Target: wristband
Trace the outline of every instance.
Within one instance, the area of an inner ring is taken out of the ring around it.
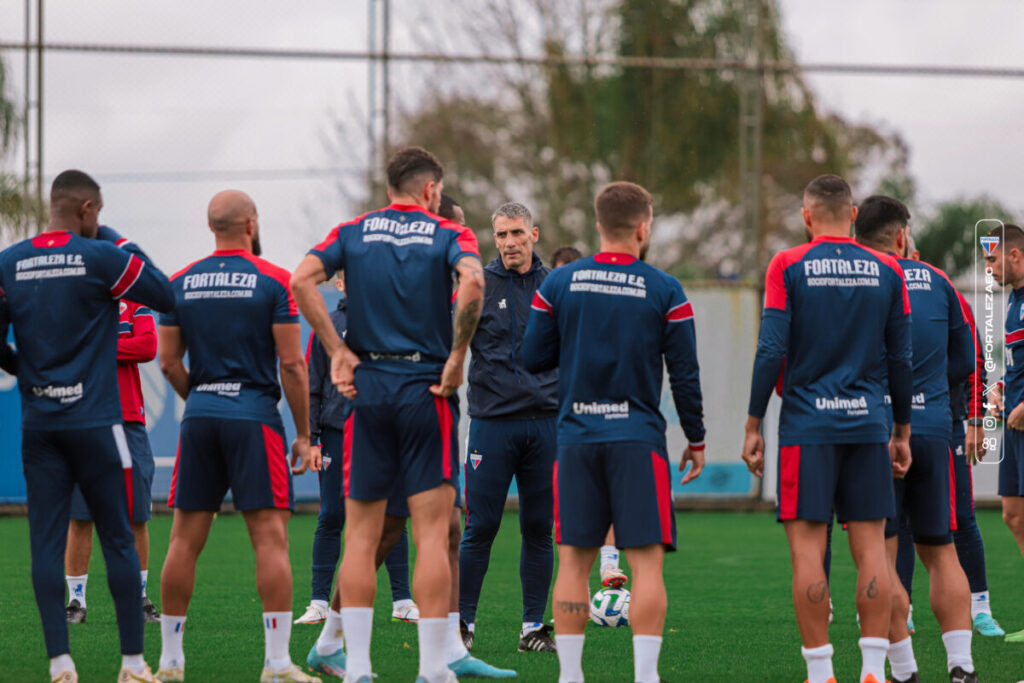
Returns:
[[[984,423],[983,418],[979,417],[972,417],[967,420],[968,426],[975,427],[981,427]]]

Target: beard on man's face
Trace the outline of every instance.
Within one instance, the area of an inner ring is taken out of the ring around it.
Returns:
[[[252,240],[251,249],[252,254],[257,257],[261,256],[262,252],[260,241],[258,236],[254,236]]]

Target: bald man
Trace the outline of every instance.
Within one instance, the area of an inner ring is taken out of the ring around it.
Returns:
[[[217,246],[213,254],[186,267],[171,278],[177,307],[173,314],[160,316],[160,367],[175,390],[186,401],[169,503],[175,509],[170,544],[161,578],[162,616],[162,650],[157,678],[163,681],[184,681],[183,627],[194,586],[196,562],[229,486],[235,508],[243,513],[256,556],[256,584],[264,607],[265,660],[260,683],[317,683],[292,663],[288,650],[292,620],[292,578],[288,555],[287,523],[294,505],[291,476],[320,466],[311,461],[307,370],[301,348],[298,312],[289,288],[290,273],[260,258],[258,213],[251,197],[231,189],[212,197],[207,218]],[[288,466],[282,421],[277,407],[283,387],[298,434],[292,445],[292,470]],[[189,351],[189,368],[182,360]],[[276,374],[280,360],[280,385]]]

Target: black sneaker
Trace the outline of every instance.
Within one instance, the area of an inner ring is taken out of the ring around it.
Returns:
[[[535,651],[542,652],[557,652],[556,645],[551,635],[554,628],[546,624],[537,629],[520,638],[518,647],[518,651],[523,652]]]
[[[86,608],[82,606],[78,599],[72,599],[66,607],[66,619],[68,624],[75,624],[84,623],[86,620]]]
[[[892,678],[892,683],[921,683],[921,680],[919,676],[918,672],[915,671],[909,678],[901,680],[896,678],[895,675]]]
[[[143,597],[142,604],[144,623],[159,623],[161,615],[159,610],[151,601],[148,597]]]
[[[949,672],[950,683],[978,683],[978,678],[975,672],[967,672],[958,666]]]
[[[474,642],[474,633],[470,631],[467,624],[464,620],[460,619],[459,623],[460,625],[460,634],[464,645],[467,651],[472,650]]]

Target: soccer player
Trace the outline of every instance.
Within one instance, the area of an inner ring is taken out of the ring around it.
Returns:
[[[313,544],[312,583],[312,599],[304,614],[295,620],[296,624],[321,624],[328,615],[333,578],[341,552],[341,532],[344,526],[344,498],[342,492],[342,454],[344,439],[344,423],[350,411],[350,404],[334,387],[330,380],[329,359],[315,333],[311,333],[306,353],[309,374],[311,447],[313,458],[321,461],[319,475],[320,495],[320,509]],[[409,584],[408,547],[407,534],[403,525],[400,539],[385,559],[393,597],[392,619],[396,621],[415,622],[419,617],[418,609],[412,599]],[[340,296],[337,307],[330,315],[337,332],[343,337],[346,329],[346,301],[343,276],[335,279]]]
[[[122,424],[117,375],[118,302],[123,296],[160,311],[169,311],[175,303],[167,278],[138,251],[131,253],[97,237],[98,216],[103,204],[99,185],[85,173],[73,169],[57,175],[50,190],[50,230],[0,251],[0,292],[7,304],[0,306],[0,339],[6,340],[7,324],[12,324],[18,351],[16,366],[22,404],[22,460],[26,480],[33,583],[53,680],[65,683],[79,680],[70,653],[64,603],[63,557],[66,548],[71,492],[78,483],[99,535],[120,633],[122,665],[118,680],[123,683],[155,680],[143,658],[143,620],[139,564],[129,520],[133,504],[131,461]]]
[[[455,494],[458,404],[452,397],[462,380],[466,352],[479,320],[484,284],[476,237],[470,229],[436,215],[443,184],[443,168],[435,156],[420,147],[399,150],[387,164],[389,205],[338,226],[308,254],[292,276],[292,286],[300,306],[331,358],[332,380],[347,397],[356,399],[346,425],[345,468],[346,517],[345,546],[338,582],[345,603],[340,612],[348,648],[346,682],[369,683],[372,673],[369,652],[376,587],[374,566],[388,499],[398,487],[407,497],[418,554],[414,574],[414,594],[419,607],[419,678],[426,683],[457,680],[445,663],[451,576],[448,539]],[[349,295],[347,336],[344,342],[334,329],[316,286],[339,270],[344,270]],[[458,274],[459,286],[452,318],[452,271]]]
[[[125,436],[132,457],[133,503],[131,525],[141,569],[142,603],[145,623],[159,623],[160,613],[145,593],[148,576],[149,538],[147,523],[151,517],[151,492],[155,465],[146,429],[144,402],[138,365],[153,360],[157,353],[157,333],[152,311],[140,304],[122,299],[119,303],[119,324],[117,346],[117,371]],[[66,611],[68,623],[83,623],[86,619],[87,611],[86,592],[93,533],[93,522],[80,488],[76,486],[72,495],[70,513],[71,519],[65,556],[66,579],[69,592],[69,602]]]
[[[951,479],[954,467],[950,442],[952,438],[949,385],[964,382],[975,369],[977,353],[966,308],[946,275],[934,266],[916,260],[899,258],[914,313],[911,318],[914,387],[910,445],[913,465],[903,478],[894,481],[897,516],[887,522],[886,541],[893,587],[893,602],[888,651],[894,683],[919,680],[907,624],[910,603],[897,574],[897,538],[902,522],[907,521],[919,557],[930,574],[931,606],[941,628],[950,679],[953,683],[976,681],[971,649],[970,589],[954,547],[951,527],[957,515],[950,502],[955,493]],[[855,223],[856,243],[888,255],[903,254],[910,212],[894,197],[870,196],[859,205]]]
[[[521,345],[534,295],[550,271],[533,249],[540,236],[529,209],[520,203],[508,202],[498,207],[491,220],[498,257],[485,267],[486,292],[479,326],[472,342],[468,386],[470,424],[465,469],[466,527],[460,547],[460,592],[459,611],[473,634],[481,586],[489,564],[491,548],[499,529],[512,477],[518,482],[520,532],[522,536],[520,574],[523,604],[519,651],[556,652],[551,626],[543,623],[551,582],[554,558],[551,534],[553,519],[553,491],[550,473],[556,456],[556,421],[558,406],[558,370],[533,373],[521,368]]]
[[[558,368],[560,374],[557,460],[553,470],[555,540],[559,547],[559,568],[553,595],[561,683],[581,683],[584,629],[589,617],[588,577],[611,524],[615,525],[617,546],[624,548],[635,577],[630,608],[636,682],[659,683],[657,668],[666,608],[666,594],[662,572],[665,550],[675,550],[676,534],[665,433],[666,423],[660,411],[663,364],[667,367],[674,400],[688,444],[679,466],[693,463],[682,484],[697,478],[704,466],[704,429],[692,307],[677,280],[642,262],[649,243],[653,218],[651,195],[633,183],[615,182],[600,190],[595,205],[602,252],[553,271],[536,293],[521,352],[526,369],[535,373]]]
[[[551,268],[553,269],[573,262],[583,257],[581,252],[576,248],[572,246],[566,245],[558,248],[554,251],[551,257]]]
[[[177,394],[186,400],[176,462],[168,501],[174,512],[170,542],[160,581],[164,612],[161,624],[162,648],[158,678],[164,681],[184,681],[183,627],[194,587],[196,563],[208,537],[212,522],[230,486],[235,508],[243,513],[256,557],[256,586],[264,607],[265,656],[261,683],[319,682],[292,664],[288,650],[292,620],[292,578],[288,555],[287,524],[293,508],[293,492],[281,418],[277,408],[283,387],[298,433],[292,447],[293,474],[302,474],[310,465],[307,372],[301,346],[298,313],[289,290],[289,273],[261,258],[258,215],[251,197],[232,189],[214,195],[207,210],[217,250],[171,277],[177,305],[174,313],[160,316],[160,367]],[[182,361],[187,350],[189,367]],[[280,385],[276,376],[280,362]]]
[[[885,519],[894,515],[892,475],[903,476],[910,462],[909,437],[913,380],[909,300],[901,268],[894,258],[855,244],[849,234],[856,212],[848,184],[836,175],[822,175],[812,181],[804,190],[802,215],[812,241],[775,254],[767,270],[765,302],[756,355],[742,457],[753,474],[763,475],[764,445],[761,428],[768,400],[785,364],[779,434],[778,520],[784,524],[793,563],[792,595],[810,683],[824,683],[833,679],[832,650],[828,637],[829,591],[824,569],[827,523],[834,512],[847,525],[850,548],[858,570],[857,607],[861,622],[862,682],[883,682],[891,608],[891,589],[884,537]],[[890,440],[889,412],[883,401],[887,389],[891,396],[893,423]]]
[[[1005,325],[1005,345],[1006,371],[1003,379],[990,394],[990,399],[1005,416],[1005,426],[1001,445],[1002,455],[999,465],[998,493],[1002,498],[1003,519],[1011,531],[1023,555],[1024,553],[1024,363],[1021,358],[1024,347],[1024,232],[1018,225],[1006,224],[994,228],[987,236],[997,238],[998,242],[986,255],[986,265],[995,281],[1004,287],[1011,288]],[[1006,635],[1007,642],[1024,642],[1024,630]]]

